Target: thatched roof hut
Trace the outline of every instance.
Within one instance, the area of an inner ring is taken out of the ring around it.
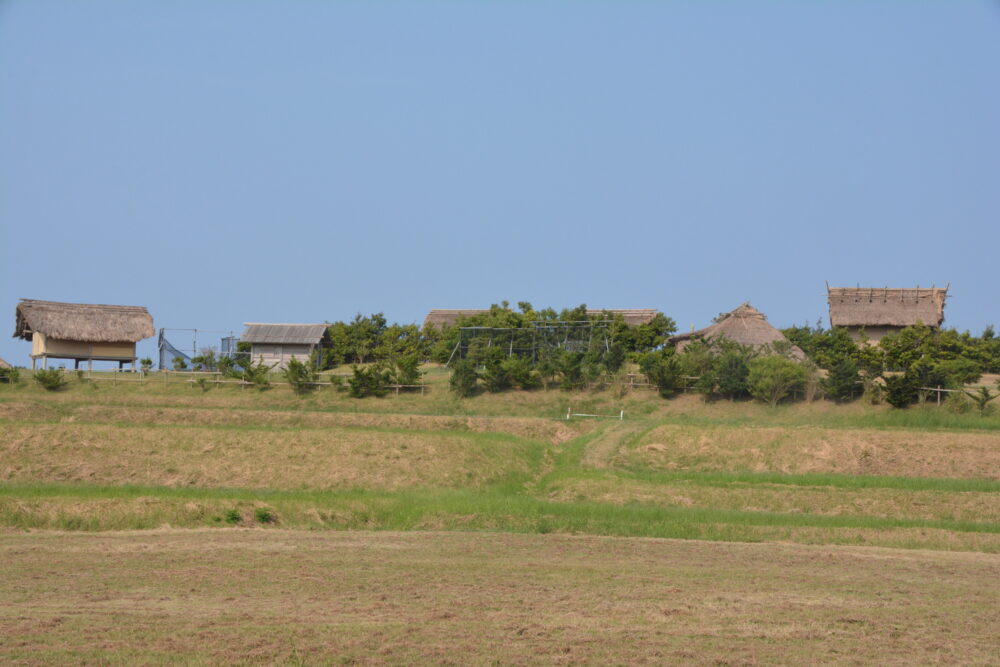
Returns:
[[[429,312],[424,321],[424,327],[433,326],[439,328],[455,325],[459,318],[466,318],[490,312],[489,309],[434,309]],[[615,315],[621,315],[627,326],[636,326],[650,323],[656,316],[658,311],[654,309],[586,309],[587,316],[599,316],[604,314]]]
[[[718,321],[709,326],[699,330],[670,337],[669,342],[676,344],[679,352],[693,340],[707,340],[724,338],[736,343],[754,348],[758,350],[779,343],[790,344],[788,340],[781,331],[771,325],[763,314],[754,308],[748,303],[744,303],[734,310],[720,317]],[[803,360],[807,357],[799,347],[790,345],[790,356],[798,360]]]
[[[860,337],[862,328],[867,337],[874,342],[889,332],[920,323],[936,328],[944,321],[944,309],[948,288],[912,288],[828,287],[828,300],[831,326],[846,327],[856,339]]]
[[[75,360],[78,368],[80,361],[118,361],[120,367],[129,362],[135,365],[135,342],[154,335],[153,320],[145,307],[129,306],[69,303],[22,299],[16,307],[16,323],[14,337],[32,341],[32,367],[39,358],[46,366],[49,358]]]
[[[16,327],[13,336],[29,341],[36,332],[55,339],[91,342],[136,342],[154,335],[153,319],[145,307],[129,306],[67,303],[26,299],[21,299],[16,308]]]
[[[433,326],[439,328],[443,328],[446,326],[452,326],[461,318],[468,318],[488,312],[490,311],[486,309],[432,309],[425,318],[424,323],[424,327]]]
[[[11,365],[7,362],[4,359],[0,358],[0,369],[10,369]]]

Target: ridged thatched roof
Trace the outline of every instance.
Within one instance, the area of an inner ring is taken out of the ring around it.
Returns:
[[[455,324],[459,318],[466,317],[471,317],[488,312],[486,309],[434,309],[429,312],[424,321],[424,327],[433,326],[441,328],[445,326],[451,326]]]
[[[327,324],[289,324],[267,323],[245,323],[246,329],[240,338],[240,342],[267,344],[299,344],[314,345],[319,344],[327,333]]]
[[[948,288],[860,288],[827,287],[831,326],[911,326],[919,322],[934,327],[939,327],[945,318],[943,312]]]
[[[436,327],[453,326],[460,317],[470,317],[490,312],[488,309],[434,309],[429,312],[424,321],[424,326],[432,325]],[[651,322],[655,317],[658,311],[654,309],[587,309],[587,315],[620,314],[628,326],[635,326]]]
[[[767,322],[766,317],[748,303],[744,303],[736,309],[725,315],[718,322],[699,330],[674,336],[669,339],[672,343],[684,342],[693,339],[703,339],[724,338],[742,345],[758,348],[778,342],[789,342],[783,333]],[[806,359],[806,354],[794,344],[791,348],[791,356],[799,360]]]
[[[86,342],[136,342],[154,335],[153,319],[145,307],[91,304],[80,304],[22,299],[16,308],[16,328],[13,336],[30,340],[33,332],[38,332],[50,338]]]
[[[7,369],[11,368],[10,364],[4,360],[5,359],[0,358],[0,368]]]

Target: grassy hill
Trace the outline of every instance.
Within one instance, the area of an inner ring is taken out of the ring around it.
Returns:
[[[28,383],[0,387],[0,526],[88,530],[249,525],[312,529],[479,530],[868,545],[997,552],[1000,545],[1000,418],[952,414],[935,407],[898,411],[858,404],[839,406],[824,402],[772,408],[752,403],[706,402],[696,395],[666,401],[647,391],[515,392],[458,400],[446,390],[447,373],[435,368],[428,375],[429,391],[375,399],[353,399],[328,387],[302,398],[283,386],[263,391],[226,386],[205,390],[187,382],[116,383],[73,380],[67,391],[50,393]],[[625,415],[625,419],[564,419],[569,406],[578,413]]]

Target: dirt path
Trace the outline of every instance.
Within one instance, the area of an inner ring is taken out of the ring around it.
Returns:
[[[588,443],[581,462],[585,467],[600,468],[608,468],[623,444],[638,436],[642,432],[648,428],[647,423],[640,421],[620,421],[610,423],[600,434]]]

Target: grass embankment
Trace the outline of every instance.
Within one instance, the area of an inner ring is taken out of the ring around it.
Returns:
[[[5,663],[196,664],[268,663],[519,664],[539,663],[856,664],[995,663],[998,654],[997,559],[996,555],[777,544],[744,544],[545,535],[202,530],[149,532],[4,535],[0,548],[5,577],[0,578],[0,661]]]
[[[392,530],[439,529],[557,532],[753,541],[768,540],[1000,551],[1000,420],[926,409],[902,411],[821,403],[772,409],[748,403],[705,403],[693,395],[668,402],[650,394],[522,392],[457,401],[443,388],[444,374],[435,373],[428,394],[358,400],[328,390],[302,398],[281,387],[264,392],[226,387],[205,392],[188,385],[73,385],[66,393],[46,394],[31,385],[0,389],[0,481],[0,525],[21,528],[87,529],[261,525],[256,511],[266,507],[282,527]],[[613,414],[625,408],[626,421],[565,422],[558,419],[571,401],[576,411]]]

